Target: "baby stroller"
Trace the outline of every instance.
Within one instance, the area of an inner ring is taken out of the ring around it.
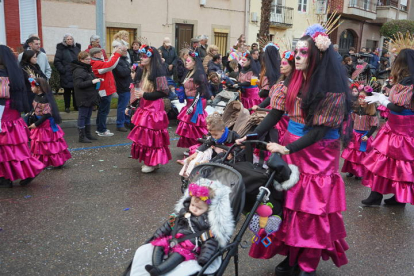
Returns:
[[[205,110],[209,115],[215,112],[217,112],[221,114],[225,111],[224,110],[229,103],[238,99],[239,98],[239,94],[240,93],[227,90],[223,90],[223,91],[219,93],[215,96],[214,100],[210,101],[209,102]]]
[[[294,184],[298,181],[298,177],[291,178],[291,167],[284,162],[279,155],[273,154],[271,158],[267,161],[268,170],[264,172],[267,179],[262,188],[258,188],[258,193],[252,208],[248,210],[249,212],[241,228],[232,241],[225,246],[220,248],[201,269],[198,273],[194,274],[199,276],[206,275],[223,275],[232,257],[234,257],[235,275],[238,275],[238,251],[244,234],[249,227],[249,225],[255,215],[255,212],[264,199],[270,196],[270,189],[274,186],[274,190],[278,189],[289,182],[289,185]],[[191,182],[197,182],[198,179],[202,178],[220,182],[231,189],[230,199],[234,221],[238,223],[245,206],[245,200],[246,190],[242,175],[238,171],[225,161],[229,155],[235,149],[241,146],[235,144],[229,150],[223,158],[221,163],[209,163],[200,165],[194,168],[189,177]],[[256,145],[263,149],[267,143],[256,140],[243,142],[243,145]],[[132,261],[123,276],[134,276],[131,273]],[[214,271],[207,271],[213,263],[219,263],[218,268]]]

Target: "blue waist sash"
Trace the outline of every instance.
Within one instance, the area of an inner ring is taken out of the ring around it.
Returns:
[[[288,131],[293,134],[301,137],[303,136],[313,128],[309,127],[305,129],[305,125],[300,123],[295,122],[291,120],[290,119],[288,126]],[[323,138],[324,139],[339,139],[340,135],[339,130],[339,128],[336,129],[330,128]]]
[[[190,121],[195,124],[196,123],[197,123],[198,116],[203,114],[203,107],[202,98],[200,97],[196,105],[196,107],[193,115]],[[187,99],[195,99],[195,97],[187,97]]]
[[[362,152],[366,152],[367,145],[367,141],[363,141],[361,140],[360,146],[359,150]],[[362,137],[361,138],[367,135],[369,131],[357,130],[353,130],[356,132],[362,134]]]
[[[400,115],[405,116],[414,115],[414,111],[408,109],[404,109],[403,111],[399,113],[392,111],[390,111],[390,113],[396,115]]]
[[[252,85],[248,86],[243,86],[243,88],[248,89],[255,88],[259,87],[256,85],[252,86]]]
[[[55,122],[53,117],[51,117],[47,119],[51,122],[50,123],[51,127],[53,132],[57,132],[59,130]],[[43,116],[37,116],[36,114],[37,119],[39,119]]]

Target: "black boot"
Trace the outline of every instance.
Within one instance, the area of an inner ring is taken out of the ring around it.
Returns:
[[[163,263],[158,266],[146,265],[145,268],[150,274],[152,276],[156,276],[165,274],[171,271],[175,268],[186,259],[178,253],[175,252],[170,255]]]
[[[293,265],[295,266],[290,266],[289,263],[289,256],[287,256],[283,261],[276,266],[275,271],[275,276],[291,276],[296,275],[296,274],[299,270],[299,268],[297,264]]]
[[[79,142],[82,143],[93,143],[86,137],[85,132],[85,128],[80,128],[78,129],[79,133]]]
[[[301,269],[301,272],[297,275],[300,276],[316,276],[316,271],[308,272],[302,271]]]
[[[362,180],[362,177],[357,177],[356,175],[355,180]]]
[[[22,186],[26,186],[32,182],[35,178],[35,177],[31,178],[27,178],[23,180],[22,180],[18,183]]]
[[[11,180],[7,179],[3,178],[5,177],[0,177],[0,188],[12,188],[13,186],[13,184]]]
[[[351,173],[347,173],[346,176],[347,177],[349,178],[355,176]]]
[[[164,247],[159,246],[155,246],[154,249],[152,259],[152,265],[154,266],[158,266],[163,262],[164,254]]]
[[[93,134],[92,136],[91,129],[91,125],[86,125],[85,128],[85,134],[86,138],[88,138],[90,140],[98,140]]]
[[[407,203],[402,203],[397,201],[395,197],[395,194],[394,196],[388,199],[385,199],[384,202],[386,205],[401,206],[405,206],[406,204]]]
[[[368,198],[364,200],[361,201],[361,203],[367,206],[377,206],[381,205],[382,199],[383,199],[383,195],[377,192],[373,191],[372,190]]]

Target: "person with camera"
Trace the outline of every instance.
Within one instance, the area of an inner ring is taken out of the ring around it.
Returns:
[[[78,54],[78,60],[73,61],[71,64],[73,78],[75,97],[79,111],[77,124],[79,133],[79,143],[91,143],[91,140],[96,140],[98,139],[91,134],[91,118],[93,107],[99,103],[99,98],[98,89],[103,79],[96,78],[92,71],[91,62],[91,58],[88,52],[83,51]]]

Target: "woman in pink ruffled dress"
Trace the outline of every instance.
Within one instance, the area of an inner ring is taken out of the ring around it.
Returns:
[[[51,167],[61,168],[71,157],[68,147],[64,138],[64,133],[58,124],[62,121],[61,120],[56,102],[50,87],[45,79],[41,78],[37,78],[35,79],[31,79],[31,88],[35,96],[33,103],[34,114],[37,118],[36,122],[32,123],[29,127],[31,130],[30,139],[31,137],[31,151],[34,157],[43,163],[46,167],[53,166]]]
[[[177,118],[179,122],[176,132],[180,137],[176,147],[188,148],[194,145],[198,144],[197,139],[202,137],[208,133],[206,121],[207,114],[204,110],[206,106],[206,100],[210,98],[211,96],[208,90],[208,85],[206,75],[200,59],[197,52],[190,51],[185,64],[188,72],[183,82],[187,104],[180,112]]]
[[[137,159],[144,162],[141,171],[144,173],[149,173],[158,169],[160,164],[167,164],[172,157],[169,148],[170,143],[168,129],[169,122],[168,117],[164,109],[164,103],[163,98],[168,96],[169,90],[165,69],[161,61],[161,58],[157,49],[147,45],[142,45],[139,51],[141,55],[141,65],[144,70],[137,70],[137,74],[138,86],[135,91],[135,97],[140,101],[137,109],[131,121],[135,126],[128,136],[128,139],[132,140],[131,154],[133,159]]]
[[[28,145],[29,135],[29,131],[26,124],[21,117],[21,112],[26,112],[30,110],[28,105],[27,94],[22,71],[18,66],[16,57],[8,47],[4,45],[0,45],[0,187],[11,188],[14,180],[21,179],[20,185],[24,186],[29,184],[44,168],[44,164],[32,156]]]
[[[247,53],[243,55],[240,61],[242,67],[238,76],[238,87],[240,87],[242,91],[241,98],[242,103],[244,108],[251,108],[255,105],[261,104],[262,100],[259,95],[259,89],[256,84],[252,85],[251,80],[254,78],[258,79],[260,73],[258,68],[256,68],[255,62],[252,62],[252,57]]]
[[[414,205],[414,100],[413,96],[414,78],[414,50],[410,49],[403,49],[399,53],[392,66],[391,75],[394,84],[388,97],[381,93],[373,93],[374,95],[370,97],[366,97],[366,101],[370,103],[378,103],[382,106],[387,107],[390,111],[386,124],[381,128],[372,144],[373,149],[367,155],[363,161],[365,167],[366,173],[363,178],[362,184],[372,189],[368,198],[361,202],[365,205],[372,206],[381,204],[384,194],[394,194],[391,198],[384,200],[385,204],[390,205],[400,205],[404,206],[407,203]]]
[[[281,144],[275,143],[268,143],[268,151],[282,154],[285,161],[298,167],[300,174],[299,182],[285,193],[285,198],[282,224],[279,230],[270,236],[272,242],[268,247],[251,245],[250,257],[269,259],[277,253],[288,257],[275,268],[275,276],[290,275],[316,275],[316,270],[321,259],[326,260],[331,258],[335,265],[339,267],[348,263],[345,252],[348,248],[345,238],[346,234],[342,213],[346,210],[345,185],[339,172],[340,142],[340,130],[352,107],[352,103],[348,82],[324,28],[317,24],[307,28],[304,36],[297,43],[295,53],[295,63],[296,69],[286,89],[278,89],[272,96],[272,110],[255,130],[260,135],[275,125],[287,111],[290,119],[287,131]]]

